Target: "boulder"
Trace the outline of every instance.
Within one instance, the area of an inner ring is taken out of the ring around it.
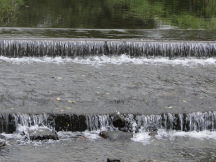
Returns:
[[[130,140],[133,136],[134,135],[130,132],[114,131],[103,131],[98,134],[102,137],[102,138],[112,140],[112,141],[119,140]]]
[[[29,130],[28,133],[29,139],[32,140],[47,140],[51,139],[53,140],[57,140],[59,139],[57,134],[56,131],[48,128],[43,127],[39,127],[39,128],[33,130]]]

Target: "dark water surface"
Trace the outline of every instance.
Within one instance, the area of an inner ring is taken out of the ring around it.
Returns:
[[[3,37],[48,37],[87,38],[129,38],[152,39],[163,39],[206,40],[215,40],[216,18],[216,11],[215,13],[216,3],[214,0],[200,0],[196,1],[192,0],[120,0],[93,0],[91,1],[85,0],[10,0],[6,1],[0,0],[0,28],[0,35]],[[14,27],[12,28],[4,28],[6,27]],[[107,30],[100,30],[102,29],[109,29]],[[134,30],[136,29],[143,29],[141,30]]]
[[[191,29],[166,29],[161,28],[155,29],[94,29],[72,28],[30,28],[10,27],[0,27],[0,34],[1,38],[24,38],[26,39],[31,38],[29,39],[36,38],[84,38],[82,39],[89,38],[112,39],[139,39],[144,40],[142,39],[161,40],[183,40],[210,41],[215,41],[216,39],[216,30]]]
[[[216,4],[215,0],[200,0],[196,1],[192,0],[120,0],[94,0],[90,1],[86,0],[10,0],[6,1],[0,0],[0,7],[1,11],[0,26],[27,27],[47,27],[70,28],[103,28],[110,29],[114,28],[133,29],[152,29],[157,28],[161,25],[168,25],[180,28],[188,28],[197,29],[201,28],[206,29],[216,29],[216,14],[215,10]]]

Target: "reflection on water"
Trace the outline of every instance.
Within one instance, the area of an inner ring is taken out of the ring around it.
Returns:
[[[90,0],[92,1],[84,0],[6,0],[0,0],[0,26],[38,27],[52,27],[85,28],[133,28],[152,29],[160,27],[162,25],[170,25],[168,27],[173,26],[181,28],[187,28],[198,29],[202,28],[207,29],[216,29],[216,0],[137,0]]]
[[[212,41],[216,40],[216,30],[196,30],[174,29],[82,29],[76,28],[78,29],[70,28],[32,28],[0,27],[0,32],[1,38],[85,38],[120,39],[136,39],[171,40],[187,40],[208,41]]]

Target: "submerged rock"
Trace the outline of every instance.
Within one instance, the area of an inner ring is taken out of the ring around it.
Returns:
[[[0,147],[2,147],[6,145],[6,140],[2,139],[0,139]]]
[[[6,137],[4,135],[0,134],[0,140],[6,140]]]
[[[151,136],[154,136],[158,134],[158,130],[157,126],[153,125],[149,125],[151,126],[148,126],[146,130],[150,133],[147,133]]]
[[[115,131],[103,131],[99,133],[100,136],[105,139],[114,140],[130,140],[133,136],[133,134],[129,132]]]
[[[118,159],[112,159],[108,158],[107,161],[108,162],[122,162]]]
[[[148,134],[149,136],[153,136],[153,137],[159,134],[156,132],[149,132]]]
[[[156,160],[142,160],[139,162],[156,162]]]
[[[37,129],[31,130],[28,131],[30,141],[31,140],[49,140],[47,139],[57,140],[59,139],[57,134],[56,131],[48,128],[44,128],[42,127]]]

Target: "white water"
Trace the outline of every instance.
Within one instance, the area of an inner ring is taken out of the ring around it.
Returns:
[[[142,132],[142,131],[138,133],[134,134],[133,138],[131,140],[135,142],[140,142],[144,144],[148,144],[151,143],[152,140],[174,140],[176,138],[186,138],[184,137],[191,138],[195,138],[201,140],[215,140],[216,143],[216,131],[210,131],[204,130],[206,131],[201,131],[197,132],[197,131],[186,132],[182,131],[168,131],[161,129],[157,132],[159,133],[153,137],[149,135],[148,136],[148,132]]]
[[[8,134],[2,133],[1,135],[5,136],[6,140],[11,140],[13,139],[17,141],[17,143],[22,145],[29,144],[40,145],[44,143],[49,143],[58,142],[64,140],[70,140],[74,138],[79,138],[85,140],[95,141],[101,138],[99,134],[101,130],[88,131],[80,132],[69,132],[61,131],[57,132],[59,139],[60,140],[54,141],[55,140],[39,141],[35,141],[27,140],[25,135],[22,135],[22,131],[26,133],[30,130],[34,130],[42,128],[48,128],[45,126],[39,126],[37,125],[28,127],[19,125],[15,134]],[[155,140],[173,140],[176,138],[195,138],[201,140],[212,140],[216,142],[216,131],[208,131],[206,130],[197,132],[197,131],[186,132],[182,131],[176,131],[172,130],[168,131],[163,129],[159,129],[157,135],[153,136],[151,136],[146,132],[142,130],[138,133],[134,133],[132,139],[131,137],[131,141],[138,142],[139,142],[145,145],[150,144]],[[106,129],[101,129],[104,130]]]
[[[95,66],[99,66],[109,64],[121,65],[122,64],[139,64],[137,65],[144,64],[152,64],[156,65],[160,64],[179,65],[187,66],[202,65],[216,65],[216,58],[180,58],[170,59],[166,57],[157,57],[151,58],[141,57],[133,58],[129,56],[125,55],[122,55],[118,56],[110,56],[112,57],[106,56],[95,56],[83,58],[78,57],[74,58],[50,57],[28,57],[16,58],[12,58],[1,56],[0,57],[0,62],[6,62],[15,64],[19,64],[44,63],[48,63],[61,64],[70,63],[85,64]]]
[[[100,138],[99,134],[100,130],[94,131],[74,132],[69,132],[61,131],[57,132],[59,139],[60,140],[53,140],[51,139],[42,141],[34,140],[35,141],[29,140],[28,133],[29,130],[35,130],[43,128],[48,129],[48,127],[44,126],[39,126],[37,125],[28,127],[26,126],[22,126],[20,125],[15,133],[11,134],[1,133],[1,135],[5,137],[7,145],[10,145],[11,141],[15,141],[17,144],[21,145],[32,144],[35,146],[39,146],[44,144],[45,143],[58,143],[58,142],[67,140],[68,141],[74,138],[74,139],[78,139],[85,140],[94,141]],[[23,132],[25,132],[25,135],[23,135]]]

